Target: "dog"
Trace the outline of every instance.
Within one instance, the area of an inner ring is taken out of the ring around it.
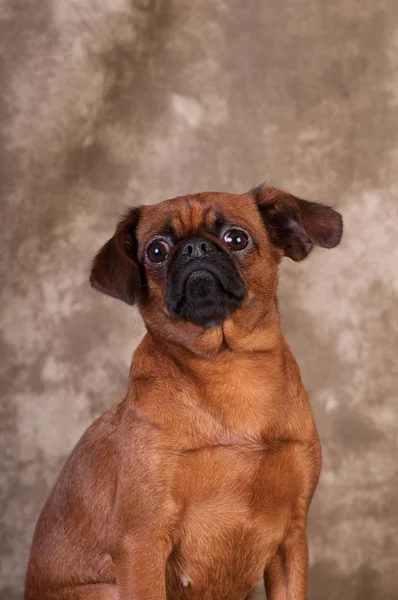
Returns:
[[[276,298],[278,264],[283,255],[300,262],[317,246],[331,249],[339,244],[343,229],[342,216],[333,209],[264,185],[244,194],[202,193],[167,200],[156,205],[131,208],[92,262],[91,285],[99,291],[138,307],[148,331],[133,356],[127,395],[88,428],[68,459],[41,514],[34,533],[25,586],[25,600],[243,600],[250,597],[257,582],[263,577],[268,600],[302,600],[306,598],[308,559],[306,528],[307,514],[321,471],[321,447],[297,364],[282,334]]]

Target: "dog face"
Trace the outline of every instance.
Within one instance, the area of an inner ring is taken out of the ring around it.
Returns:
[[[181,339],[181,331],[191,334],[221,327],[231,319],[251,327],[266,314],[275,298],[277,264],[283,255],[298,261],[304,259],[315,245],[331,248],[339,244],[342,233],[342,220],[340,214],[324,205],[299,199],[278,189],[261,186],[245,194],[204,193],[167,200],[157,205],[131,209],[118,226],[114,235],[95,257],[91,274],[91,284],[97,289],[130,304],[137,303],[148,328],[171,338]]]
[[[239,273],[237,266],[230,256],[231,251],[242,253],[249,239],[244,230],[228,229],[219,240],[218,235],[214,241],[204,233],[200,235],[186,239],[177,247],[174,254],[170,259],[166,280],[164,298],[167,308],[171,314],[186,321],[208,328],[222,324],[228,316],[243,304],[247,294],[247,288]],[[169,246],[167,242],[155,240],[151,245],[148,254],[152,263],[155,256],[150,256],[156,251],[167,260]]]

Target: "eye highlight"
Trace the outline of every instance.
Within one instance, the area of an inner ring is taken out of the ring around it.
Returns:
[[[169,245],[164,241],[157,239],[150,243],[146,250],[146,254],[149,261],[154,264],[159,264],[165,261],[168,256],[170,249]]]
[[[223,238],[231,250],[236,251],[240,251],[244,249],[248,246],[249,240],[248,234],[244,231],[240,229],[234,228],[229,230],[224,234]]]

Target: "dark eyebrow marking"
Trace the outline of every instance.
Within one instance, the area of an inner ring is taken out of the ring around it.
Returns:
[[[216,212],[215,214],[215,218],[214,222],[211,227],[208,228],[209,233],[210,233],[218,237],[223,227],[227,222],[225,218],[220,212]]]
[[[159,235],[161,235],[169,238],[173,241],[177,240],[177,236],[172,225],[171,221],[168,221],[162,228],[159,232]]]

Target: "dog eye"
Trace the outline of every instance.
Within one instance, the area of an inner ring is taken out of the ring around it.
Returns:
[[[243,230],[237,229],[231,229],[224,234],[224,240],[228,245],[232,249],[230,250],[239,251],[245,249],[249,243],[249,239],[247,234]]]
[[[169,250],[169,246],[163,241],[156,240],[151,243],[147,249],[147,256],[150,262],[157,264],[161,263],[167,258]]]

